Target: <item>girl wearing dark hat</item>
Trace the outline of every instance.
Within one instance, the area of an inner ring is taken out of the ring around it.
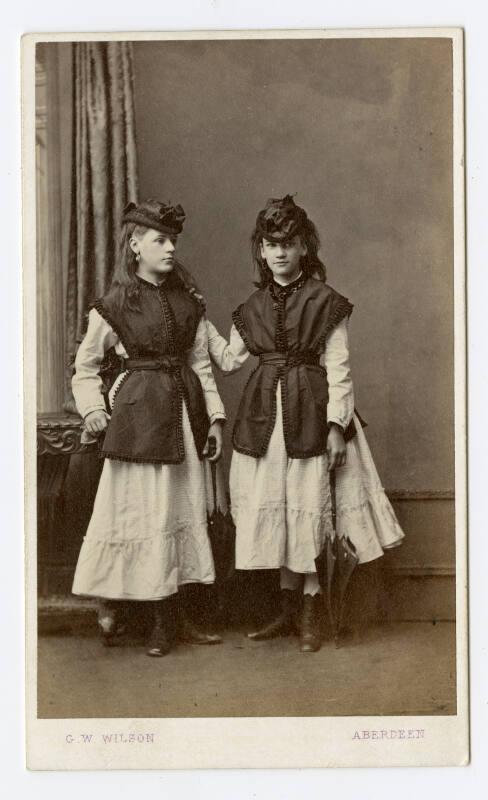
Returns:
[[[216,454],[208,456],[215,461],[220,455],[222,440],[221,424],[226,415],[215,385],[207,349],[207,333],[202,306],[189,291],[189,276],[175,258],[176,242],[185,217],[182,207],[150,201],[139,204],[129,203],[124,212],[120,259],[109,292],[90,309],[87,333],[77,353],[72,387],[78,410],[83,417],[88,437],[104,436],[100,454],[105,459],[90,523],[81,549],[74,578],[73,594],[100,597],[99,625],[106,640],[111,643],[119,629],[117,613],[121,600],[152,601],[153,627],[148,654],[158,656],[168,653],[177,621],[184,639],[201,645],[221,641],[194,628],[181,602],[180,587],[192,583],[211,584],[214,579],[214,567],[207,530],[204,458],[208,453],[210,435],[216,440]],[[100,374],[101,361],[111,347],[124,364],[105,401]]]
[[[233,453],[230,477],[232,513],[236,526],[236,567],[243,570],[280,569],[282,611],[267,626],[248,635],[257,640],[298,632],[302,652],[318,651],[322,640],[319,609],[321,589],[317,567],[330,542],[347,536],[360,564],[382,556],[384,549],[400,544],[403,534],[381,485],[359,420],[354,411],[354,397],[349,365],[348,320],[353,308],[349,301],[326,283],[325,268],[318,256],[319,240],[316,228],[305,212],[289,195],[282,199],[271,199],[259,213],[252,237],[252,255],[259,274],[258,288],[234,313],[229,345],[208,321],[210,355],[218,366],[227,373],[237,370],[251,353],[260,360],[244,388],[233,431]],[[337,512],[336,531],[333,526],[330,481],[332,471],[335,477]]]

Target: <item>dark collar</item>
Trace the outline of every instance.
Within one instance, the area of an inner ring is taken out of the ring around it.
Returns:
[[[294,281],[286,285],[282,285],[273,280],[269,284],[269,290],[273,297],[277,298],[286,297],[302,288],[307,279],[303,271]]]
[[[169,276],[162,282],[157,284],[147,280],[143,278],[136,273],[135,277],[139,284],[153,290],[157,291],[167,287],[169,280]]]

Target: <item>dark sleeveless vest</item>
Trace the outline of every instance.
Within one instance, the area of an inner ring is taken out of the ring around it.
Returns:
[[[257,291],[233,313],[233,320],[250,353],[259,357],[260,362],[251,374],[243,393],[233,431],[233,445],[236,451],[255,457],[261,457],[266,453],[275,422],[277,384],[281,380],[281,388],[284,434],[287,455],[292,458],[307,458],[325,453],[327,448],[328,427],[327,418],[328,391],[327,372],[318,362],[328,334],[342,319],[350,314],[353,307],[347,299],[319,280],[302,276],[292,284],[282,287],[273,282],[265,288]]]
[[[128,358],[123,367],[129,372],[115,393],[109,424],[100,454],[111,459],[133,462],[171,464],[181,463],[185,457],[182,426],[183,398],[186,403],[197,452],[200,458],[207,438],[209,424],[203,391],[199,378],[187,362],[187,354],[194,342],[197,328],[203,312],[200,304],[171,278],[159,287],[138,277],[140,288],[140,311],[118,310],[108,294],[93,305],[112,327],[125,348]]]

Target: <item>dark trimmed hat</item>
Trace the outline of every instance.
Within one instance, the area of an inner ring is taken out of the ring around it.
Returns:
[[[303,229],[308,219],[306,212],[304,209],[296,205],[291,195],[287,195],[281,199],[269,199],[266,204],[265,208],[259,212],[256,222],[256,227],[259,232],[265,239],[276,242],[287,240],[292,238]]]
[[[185,214],[184,210],[180,204],[174,206],[156,201],[154,210],[146,208],[148,204],[143,203],[137,206],[134,202],[129,202],[124,209],[122,222],[127,223],[131,222],[157,230],[169,235],[178,235],[182,231],[185,218]]]

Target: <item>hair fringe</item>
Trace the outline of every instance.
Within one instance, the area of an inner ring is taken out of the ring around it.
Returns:
[[[297,234],[307,251],[305,255],[301,257],[300,264],[302,272],[308,277],[313,277],[326,283],[327,276],[326,267],[317,254],[320,247],[320,239],[316,227],[308,217],[303,227]],[[260,248],[263,238],[262,233],[255,227],[251,239],[251,249],[253,264],[259,275],[259,280],[253,282],[255,286],[262,289],[266,287],[273,279],[273,273],[261,255]]]

